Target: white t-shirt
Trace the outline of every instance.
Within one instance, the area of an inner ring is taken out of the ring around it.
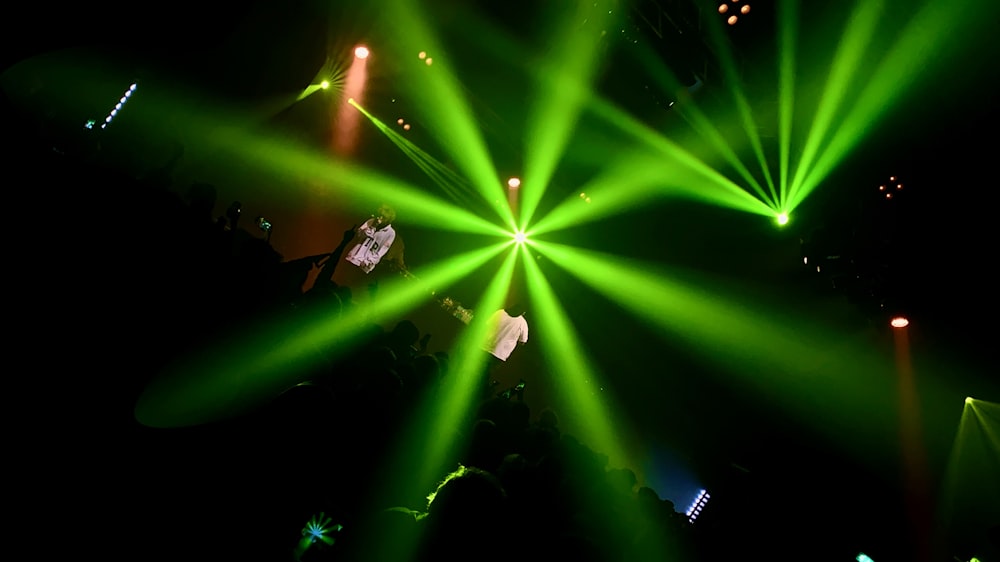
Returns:
[[[369,219],[359,229],[366,237],[364,241],[356,245],[348,254],[345,259],[349,262],[360,267],[366,273],[370,273],[389,250],[395,238],[395,232],[391,225],[386,225],[379,229],[375,229],[375,219]]]
[[[528,325],[523,315],[512,317],[504,310],[500,309],[489,318],[490,330],[484,350],[489,352],[501,360],[506,361],[513,351],[518,343],[526,343],[528,339]]]

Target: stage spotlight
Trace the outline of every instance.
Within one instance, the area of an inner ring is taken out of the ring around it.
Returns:
[[[897,315],[891,318],[890,325],[894,328],[899,329],[907,327],[909,324],[909,320],[904,316]]]
[[[518,188],[520,185],[520,179],[515,177],[511,177],[513,178],[508,179],[507,184],[509,188],[514,189]]]
[[[517,230],[513,235],[515,243],[519,245],[523,245],[527,240],[527,233],[522,230]]]
[[[330,83],[328,80],[324,80],[320,83],[320,87],[323,89],[327,89],[330,87]]]
[[[778,224],[782,226],[786,225],[789,221],[789,217],[787,213],[786,212],[782,212],[777,215],[776,219]]]
[[[354,52],[356,58],[361,59],[365,59],[369,56],[370,52],[368,48],[364,46],[357,46]]]
[[[730,14],[730,6],[726,3],[720,3],[717,8],[718,13],[723,15]],[[731,26],[735,25],[738,21],[738,17],[735,12],[726,17],[726,22]],[[750,5],[745,3],[740,6],[738,12],[744,15],[748,14],[750,10]],[[737,6],[735,5],[739,4],[739,0],[729,0],[729,3],[733,4],[732,8],[735,10]]]

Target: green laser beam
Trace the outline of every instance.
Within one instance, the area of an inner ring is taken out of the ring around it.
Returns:
[[[615,24],[618,11],[600,9],[589,3],[580,2],[572,13],[559,19],[561,26],[552,33],[547,56],[534,74],[537,88],[525,130],[525,138],[522,216],[518,228],[525,229],[532,219],[588,97],[590,88],[601,62],[601,41],[603,33]]]
[[[668,159],[663,163],[672,165],[677,174],[684,172],[688,181],[681,183],[675,182],[670,185],[669,193],[686,196],[705,201],[709,201],[725,207],[770,217],[774,215],[774,211],[763,202],[675,143],[652,130],[647,126],[613,105],[597,98],[592,98],[591,110],[603,119],[661,154]]]
[[[486,201],[492,201],[499,187],[498,175],[483,137],[475,125],[476,121],[469,105],[462,93],[462,88],[448,62],[446,52],[428,24],[426,13],[409,0],[399,0],[389,4],[385,20],[394,43],[394,49],[401,60],[407,60],[420,51],[439,54],[431,66],[419,64],[415,59],[412,68],[405,66],[402,84],[413,98],[430,132],[463,173],[481,193]],[[509,208],[496,206],[504,223],[514,228],[515,222]]]
[[[549,369],[549,377],[571,397],[572,403],[578,408],[576,412],[582,435],[617,463],[624,463],[628,457],[616,437],[619,433],[613,426],[609,407],[603,404],[587,381],[592,381],[596,384],[599,379],[584,351],[588,348],[580,342],[576,332],[554,290],[528,252],[524,252],[525,274],[534,309],[540,332],[546,334],[541,340],[544,347],[544,356]]]
[[[631,152],[602,168],[601,173],[579,188],[579,193],[590,199],[572,196],[538,219],[536,223],[530,226],[529,235],[534,236],[572,226],[577,226],[634,208],[662,195],[661,189],[677,179],[678,175],[665,166],[661,158],[636,152]]]
[[[912,86],[922,77],[929,77],[934,63],[941,64],[949,59],[933,56],[947,54],[960,47],[951,38],[971,32],[971,28],[984,21],[983,15],[971,6],[948,2],[930,1],[924,5],[906,25],[886,55],[881,60],[848,114],[840,121],[840,125],[806,178],[800,182],[801,195],[796,196],[794,203],[798,203],[827,176],[874,126],[905,94],[912,94],[916,89]]]
[[[389,126],[356,103],[353,103],[361,112],[407,156],[447,195],[458,204],[463,204],[466,209],[474,208],[478,203],[482,203],[480,193],[471,186],[468,181],[401,134]]]
[[[769,166],[766,160],[752,109],[744,91],[740,85],[742,82],[736,67],[730,41],[725,36],[721,18],[708,18],[707,28],[710,40],[714,46],[717,54],[716,58],[720,64],[726,83],[735,105],[740,122],[763,174],[770,193],[770,198],[760,193],[762,200],[769,203],[771,208],[777,210],[777,195]]]
[[[488,312],[476,315],[466,330],[460,333],[450,352],[450,367],[442,383],[421,399],[413,415],[403,427],[390,451],[391,460],[382,466],[384,487],[378,492],[381,496],[372,500],[379,505],[397,502],[399,497],[416,497],[432,487],[444,472],[454,453],[465,444],[466,437],[457,428],[462,428],[479,397],[478,392],[486,382],[484,369],[486,356],[481,347],[486,340]],[[479,311],[491,311],[499,309],[510,286],[516,260],[516,251],[509,251],[474,308]],[[401,479],[394,477],[401,467],[411,467],[409,478]],[[501,249],[514,249],[510,244],[500,244]]]
[[[621,305],[639,319],[667,335],[683,340],[702,357],[718,364],[737,377],[730,384],[745,385],[785,408],[816,430],[838,441],[846,449],[856,445],[830,429],[829,421],[834,420],[859,432],[870,431],[873,426],[882,429],[886,440],[897,438],[895,419],[882,407],[895,393],[890,378],[872,378],[874,374],[891,368],[889,361],[864,341],[844,340],[838,346],[830,333],[791,316],[789,312],[766,311],[727,296],[702,279],[683,282],[652,265],[547,242],[537,242],[534,247],[543,255],[613,302]],[[874,413],[862,423],[844,411],[845,405]]]
[[[802,184],[819,152],[822,141],[826,138],[838,109],[845,99],[850,84],[864,58],[871,55],[867,49],[874,36],[879,15],[884,8],[884,2],[877,0],[862,0],[856,4],[851,15],[847,20],[845,30],[836,50],[825,85],[796,168],[789,195],[792,209],[802,200],[798,193],[802,188]]]
[[[505,232],[498,226],[428,193],[423,189],[411,186],[398,179],[346,161],[332,158],[329,154],[316,152],[282,139],[271,140],[263,137],[248,135],[243,130],[221,132],[216,138],[218,145],[262,168],[286,171],[299,177],[312,179],[319,178],[328,182],[332,204],[342,208],[345,201],[353,205],[364,204],[363,209],[369,209],[385,200],[392,200],[396,209],[405,209],[408,222],[449,230],[495,235]]]
[[[678,101],[672,108],[703,138],[711,143],[712,147],[733,167],[744,181],[755,191],[762,201],[774,206],[773,198],[769,200],[762,187],[738,157],[730,144],[695,102],[689,99],[685,89],[659,55],[647,44],[641,43],[634,47],[635,55],[644,68],[655,81],[656,85],[666,94],[679,97]]]
[[[778,209],[787,210],[790,153],[794,107],[795,81],[795,61],[797,29],[798,0],[781,0],[778,4],[778,51],[779,55],[778,110],[779,188]]]

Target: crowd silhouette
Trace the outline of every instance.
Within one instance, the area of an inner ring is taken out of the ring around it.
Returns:
[[[24,204],[54,201],[67,238],[77,243],[60,261],[64,280],[88,298],[50,300],[115,326],[113,335],[78,329],[76,345],[104,363],[103,380],[75,383],[77,409],[110,408],[116,428],[121,472],[131,474],[125,481],[109,477],[108,485],[125,487],[114,524],[122,536],[113,545],[143,559],[199,558],[351,561],[472,559],[619,561],[693,559],[699,548],[688,520],[627,469],[609,467],[608,458],[560,427],[558,414],[549,408],[533,413],[519,392],[497,392],[482,400],[454,431],[468,441],[425,504],[411,505],[412,497],[372,506],[395,436],[410,423],[415,406],[458,378],[448,350],[432,348],[417,323],[404,319],[390,326],[373,325],[349,352],[315,364],[301,382],[278,393],[264,405],[244,415],[191,427],[151,428],[139,423],[131,410],[148,382],[168,365],[192,351],[208,349],[228,334],[276,315],[316,314],[344,315],[354,306],[351,288],[337,285],[329,275],[353,235],[349,229],[327,254],[287,260],[274,250],[265,234],[239,220],[239,201],[220,201],[212,183],[175,184],[169,168],[137,176],[70,144],[37,133],[30,125],[9,154],[9,169],[29,170],[51,190]],[[318,281],[303,291],[305,277],[320,267]],[[97,395],[102,401],[83,406],[81,402]],[[86,217],[85,229],[70,217]]]

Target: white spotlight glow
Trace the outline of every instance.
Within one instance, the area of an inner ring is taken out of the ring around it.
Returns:
[[[369,56],[370,52],[368,48],[364,46],[359,46],[355,48],[354,53],[357,59],[365,59]]]

